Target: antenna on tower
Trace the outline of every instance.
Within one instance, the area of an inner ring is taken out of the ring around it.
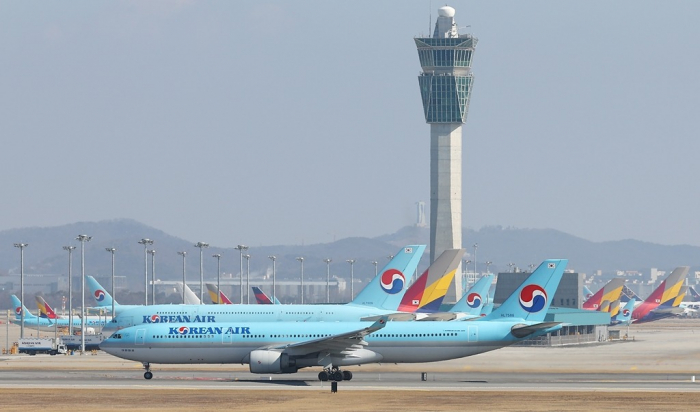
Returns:
[[[432,18],[432,0],[429,3],[429,8],[430,6],[429,13],[429,27],[427,32],[429,37],[431,32]]]

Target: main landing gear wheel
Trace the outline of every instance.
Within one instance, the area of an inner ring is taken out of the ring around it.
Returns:
[[[153,375],[151,371],[150,370],[150,364],[148,363],[143,363],[143,365],[146,371],[144,374],[144,378],[147,380],[148,380],[152,379]]]
[[[319,380],[324,382],[327,381],[347,381],[351,380],[353,376],[352,372],[348,371],[343,371],[338,368],[333,368],[331,369],[324,369],[323,371],[319,372],[318,376]]]

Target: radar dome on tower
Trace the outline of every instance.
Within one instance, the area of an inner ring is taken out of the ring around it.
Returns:
[[[444,6],[438,9],[438,13],[440,17],[454,17],[455,15],[455,9],[449,6]]]

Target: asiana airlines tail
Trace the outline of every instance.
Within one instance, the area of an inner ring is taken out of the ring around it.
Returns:
[[[431,362],[465,357],[501,348],[531,337],[537,336],[560,329],[561,325],[556,322],[543,322],[568,260],[545,260],[513,293],[504,303],[488,315],[469,321],[426,322],[404,321],[390,321],[386,315],[373,322],[218,322],[210,324],[178,322],[143,324],[120,330],[101,343],[101,349],[121,358],[142,362],[146,370],[144,377],[150,380],[153,376],[149,366],[153,363],[176,364],[248,364],[252,373],[294,373],[303,368],[318,366],[322,368],[318,376],[320,380],[352,380],[352,372],[341,368],[349,366],[381,362],[402,363]]]

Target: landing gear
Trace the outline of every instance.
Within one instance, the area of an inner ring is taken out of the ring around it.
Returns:
[[[331,368],[325,369],[318,374],[319,381],[341,381],[345,380],[347,381],[351,380],[353,376],[352,372],[348,371],[343,371],[338,368],[334,367],[335,368]]]
[[[151,371],[150,370],[150,364],[146,362],[142,364],[143,365],[146,371],[144,374],[144,378],[147,380],[148,380],[152,379],[153,375]]]

